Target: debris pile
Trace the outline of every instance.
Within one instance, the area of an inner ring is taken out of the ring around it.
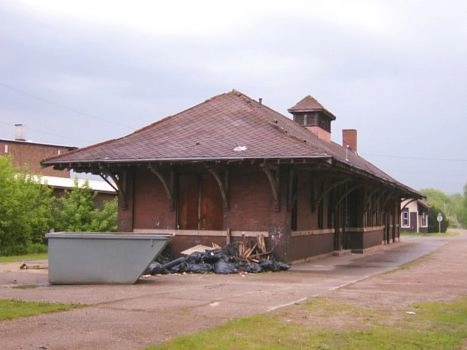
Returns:
[[[256,273],[270,271],[279,271],[288,270],[290,266],[282,262],[275,260],[270,251],[267,251],[263,236],[258,236],[256,243],[246,242],[237,242],[228,244],[223,247],[213,244],[213,247],[199,246],[193,248],[185,251],[187,255],[165,263],[157,262],[151,263],[145,273],[153,275],[158,274],[183,273],[205,273],[228,274],[245,272],[246,273]]]

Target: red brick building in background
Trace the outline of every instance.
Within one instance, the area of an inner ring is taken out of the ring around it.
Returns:
[[[20,124],[15,124],[15,140],[8,140],[0,139],[0,154],[11,158],[12,164],[14,167],[26,170],[33,174],[48,176],[64,177],[69,178],[71,173],[67,170],[58,170],[51,168],[45,168],[41,166],[41,162],[43,159],[48,158],[66,153],[77,148],[78,147],[56,145],[28,142],[24,137],[24,126]]]
[[[22,124],[15,124],[15,140],[8,140],[0,139],[0,155],[6,156],[10,157],[12,164],[15,168],[24,170],[28,173],[39,176],[42,182],[46,184],[53,189],[55,195],[60,196],[65,191],[73,188],[75,179],[71,178],[70,170],[66,169],[62,169],[58,170],[51,167],[43,167],[40,162],[44,159],[61,155],[77,149],[77,147],[69,146],[46,144],[26,141],[24,127]],[[102,206],[103,201],[109,200],[115,197],[115,191],[106,183],[102,181],[89,180],[88,183],[90,188],[97,192],[96,203],[98,207]],[[83,187],[85,180],[78,179],[78,186]]]
[[[290,262],[343,250],[362,252],[373,247],[399,240],[400,203],[402,199],[423,197],[420,193],[400,183],[357,154],[357,130],[346,130],[343,134],[344,145],[331,142],[331,122],[336,118],[311,96],[307,96],[290,109],[293,120],[281,114],[235,90],[214,97],[198,105],[154,123],[127,136],[77,150],[45,160],[42,164],[59,170],[68,169],[89,172],[113,179],[118,188],[119,202],[119,230],[135,232],[170,232],[176,234],[170,245],[173,253],[177,253],[196,244],[212,244],[265,236],[269,247],[279,259]]]

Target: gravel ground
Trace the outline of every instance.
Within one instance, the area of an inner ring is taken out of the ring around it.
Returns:
[[[467,232],[455,237],[403,237],[402,242],[360,255],[332,256],[293,266],[290,271],[275,273],[225,275],[171,275],[143,277],[135,285],[49,285],[47,278],[46,261],[25,262],[40,269],[19,270],[20,263],[0,264],[0,298],[75,303],[84,306],[70,311],[0,322],[0,329],[2,349],[142,349],[149,344],[164,341],[180,335],[210,328],[237,317],[273,311],[311,299],[324,296],[343,302],[397,313],[409,310],[414,303],[437,300],[451,300],[467,294]],[[420,258],[407,269],[397,269],[399,265]]]

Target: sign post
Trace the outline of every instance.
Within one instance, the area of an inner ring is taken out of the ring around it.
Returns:
[[[438,231],[440,234],[441,230],[441,222],[443,221],[443,217],[441,213],[438,213],[437,218],[437,219],[439,226],[439,231]]]

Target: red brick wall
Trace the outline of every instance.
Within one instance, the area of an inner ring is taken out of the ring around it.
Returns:
[[[325,233],[327,234],[312,235],[308,235],[295,237],[291,237],[288,244],[288,252],[287,257],[288,261],[293,261],[302,260],[310,257],[328,253],[332,252],[334,248],[334,233]]]
[[[290,211],[286,210],[287,180],[287,171],[280,175],[285,176],[281,182],[282,186],[280,190],[281,198],[281,211],[276,211],[271,188],[268,179],[259,166],[239,166],[229,168],[229,209],[223,209],[223,229],[243,231],[267,231],[270,235],[269,241],[276,249],[280,258],[286,258],[286,238],[290,231]],[[134,169],[134,182],[129,171],[127,186],[128,195],[127,208],[120,200],[119,215],[119,231],[129,231],[135,229],[176,229],[176,211],[170,210],[169,202],[165,191],[158,178],[147,169],[142,167]],[[189,243],[197,244],[201,243],[208,244],[217,240],[213,237],[203,237],[199,236],[193,237],[185,236],[183,242],[179,242],[181,237],[174,240],[173,247],[182,247]],[[187,171],[179,167],[180,173]],[[220,238],[223,243],[226,238]]]
[[[134,228],[134,211],[133,213],[134,199],[133,195],[134,193],[134,175],[133,168],[125,171],[127,172],[121,174],[123,183],[124,181],[126,185],[124,185],[126,193],[119,193],[119,197],[118,226],[118,231],[125,232],[132,232]]]
[[[280,180],[281,188],[279,189],[280,201],[280,210],[276,209],[271,187],[268,178],[259,166],[244,167],[239,167],[231,168],[230,173],[230,210],[225,213],[224,227],[233,230],[269,231],[269,247],[273,248],[278,258],[283,260],[287,260],[287,238],[290,233],[290,228],[291,212],[287,208],[288,177],[289,173],[285,167],[280,174]]]
[[[66,153],[73,149],[73,147],[40,144],[25,142],[0,140],[0,154],[3,155],[10,156],[14,167],[21,168],[26,168],[27,171],[33,174],[40,174],[46,176],[68,177],[70,176],[68,171],[54,170],[52,167],[42,168],[40,162],[44,159]]]
[[[346,232],[345,235],[347,243],[348,246],[346,248],[351,250],[356,253],[362,253],[364,250],[372,247],[381,245],[384,238],[384,228],[382,228],[377,230],[365,232],[363,230],[357,231],[355,230],[351,232]]]
[[[147,169],[141,168],[136,171],[136,176],[134,186],[134,228],[139,229],[163,229],[167,228],[174,229],[176,224],[175,210],[170,209],[168,198],[166,193],[159,179]]]
[[[365,249],[380,245],[381,245],[384,235],[384,229],[380,229],[382,230],[367,232],[363,233],[363,248]]]
[[[229,174],[229,199],[230,209],[224,210],[223,229],[240,230],[266,231],[270,229],[271,225],[283,225],[283,215],[275,213],[272,191],[267,178],[260,168],[232,167]],[[176,229],[176,211],[171,211],[166,193],[159,179],[148,170],[144,168],[135,170],[134,193],[133,220],[134,228]],[[281,204],[285,209],[285,198]]]
[[[224,228],[229,228],[233,230],[268,230],[270,226],[271,214],[274,210],[274,205],[271,187],[266,176],[259,167],[257,168],[236,167],[231,169],[229,176],[230,178],[230,209],[225,213],[224,220]]]

